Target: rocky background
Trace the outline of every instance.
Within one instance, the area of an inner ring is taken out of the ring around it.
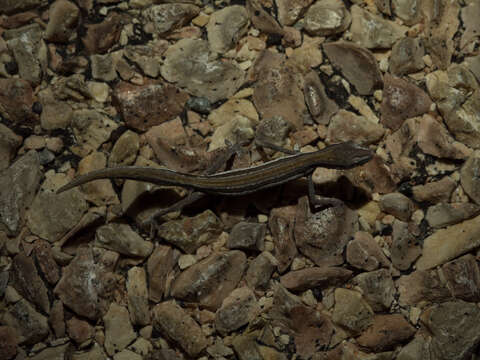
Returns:
[[[480,275],[478,266],[480,241],[480,144],[480,2],[476,0],[257,0],[246,1],[70,0],[0,0],[0,359],[70,359],[74,360],[283,359],[455,360],[480,358]],[[254,144],[267,141],[286,148],[312,151],[333,143],[351,140],[369,147],[377,154],[368,164],[348,171],[317,169],[313,175],[319,195],[341,198],[347,205],[320,210],[309,207],[305,180],[239,198],[210,197],[180,212],[171,213],[160,219],[154,238],[141,224],[154,210],[175,203],[186,191],[131,181],[100,180],[58,195],[54,191],[78,175],[96,169],[121,165],[164,166],[181,172],[200,173],[222,152],[226,142],[251,144],[228,164],[233,168],[248,167],[283,155]]]

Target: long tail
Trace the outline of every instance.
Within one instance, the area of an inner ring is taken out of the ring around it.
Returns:
[[[143,181],[159,185],[190,185],[189,179],[192,175],[175,172],[167,169],[159,169],[148,167],[126,166],[128,167],[107,168],[93,171],[75,178],[69,183],[63,186],[57,190],[57,194],[61,193],[75,187],[94,180],[103,179],[111,179],[115,178],[128,179],[139,181]]]

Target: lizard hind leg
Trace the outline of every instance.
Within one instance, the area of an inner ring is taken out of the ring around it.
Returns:
[[[190,191],[186,196],[169,207],[157,209],[146,218],[139,221],[140,227],[149,231],[150,238],[154,237],[156,228],[158,224],[158,219],[165,214],[176,211],[181,211],[183,208],[188,206],[205,197],[205,193],[197,191]],[[227,146],[225,150],[215,158],[213,162],[209,165],[205,171],[205,174],[210,175],[219,171],[229,160],[234,154],[238,154],[242,151],[241,144],[233,144],[226,140],[225,142]]]

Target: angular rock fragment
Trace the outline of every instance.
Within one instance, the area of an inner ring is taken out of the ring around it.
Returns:
[[[19,340],[18,336],[14,328],[7,326],[0,326],[0,352],[4,359],[9,359],[14,358],[17,353],[17,347]]]
[[[210,309],[217,309],[228,295],[235,288],[242,277],[246,267],[246,257],[244,253],[238,250],[235,250],[224,253],[214,254],[188,268],[176,277],[171,289],[171,295],[176,298],[187,301],[197,302]]]
[[[360,95],[369,95],[382,86],[383,82],[381,73],[376,60],[370,51],[364,48],[354,44],[345,42],[336,42],[332,43],[324,43],[323,48],[331,63],[336,67],[338,67],[347,80],[353,84]]]
[[[207,340],[200,327],[190,315],[174,301],[159,303],[153,309],[153,315],[154,327],[164,335],[164,336],[177,343],[189,356],[194,357],[207,347]]]
[[[352,334],[357,335],[367,328],[372,324],[374,318],[374,314],[370,306],[362,299],[362,295],[356,291],[340,288],[335,289],[335,306],[333,310],[332,317],[333,321],[349,330]]]
[[[57,338],[61,338],[65,337],[66,331],[66,327],[64,315],[64,307],[62,301],[58,300],[55,300],[51,308],[50,315],[48,321],[54,333]]]
[[[332,116],[328,129],[326,143],[336,143],[348,141],[354,141],[363,145],[373,144],[381,139],[385,131],[383,126],[363,116],[359,116],[351,112],[342,109]]]
[[[295,72],[300,72],[301,74],[305,74],[321,65],[323,61],[323,54],[320,48],[323,42],[322,39],[323,38],[315,37],[310,38],[305,35],[302,42],[300,46],[296,46],[289,55],[287,63],[296,66]]]
[[[37,354],[36,355],[31,357],[31,360],[40,360],[55,359],[62,360],[67,359],[72,349],[70,342],[65,344],[59,346],[49,347],[48,347],[42,350]]]
[[[310,206],[307,198],[303,197],[299,201],[295,218],[294,234],[296,243],[300,252],[313,261],[317,265],[322,266],[339,265],[343,263],[343,250],[349,239],[354,233],[357,217],[356,213],[345,206],[336,206],[321,210],[315,213],[311,213]]]
[[[269,218],[269,226],[271,230],[275,247],[274,255],[278,262],[278,270],[281,274],[288,268],[298,252],[295,242],[293,233],[294,223],[293,219],[295,215],[296,208],[292,206],[273,209]]]
[[[417,241],[415,233],[419,231],[411,228],[408,223],[398,220],[394,221],[392,235],[392,245],[390,249],[392,263],[398,270],[407,270],[412,264],[421,254],[422,250]]]
[[[263,7],[261,2],[257,0],[246,0],[246,9],[252,23],[254,27],[267,34],[280,37],[284,35],[284,31],[282,27],[278,23],[273,16],[270,15]]]
[[[264,360],[260,353],[259,347],[256,341],[256,337],[253,335],[244,333],[239,335],[234,338],[232,344],[235,351],[240,360]]]
[[[125,48],[124,57],[139,67],[144,74],[152,78],[157,78],[160,73],[160,61],[161,57],[168,47],[168,42],[164,40],[160,39],[149,45],[132,45]],[[122,79],[126,80],[121,74],[119,68],[120,61],[117,65],[117,69],[121,75]]]
[[[50,242],[55,242],[61,238],[74,227],[78,224],[86,210],[88,209],[88,205],[83,195],[79,189],[74,189],[58,195],[53,192],[68,181],[64,174],[49,174],[41,186],[41,191],[38,192],[27,214],[27,224],[31,232]]]
[[[384,78],[383,100],[381,107],[381,120],[385,125],[393,130],[397,130],[406,119],[421,115],[429,111],[432,102],[426,93],[418,87],[405,80],[393,77],[387,74]]]
[[[110,54],[101,55],[99,54],[95,54],[90,56],[92,75],[94,79],[106,82],[114,81],[117,77],[116,66],[117,60]]]
[[[480,205],[480,179],[478,176],[480,168],[480,155],[478,152],[474,152],[463,165],[460,172],[460,181],[463,188],[468,195],[476,204]]]
[[[17,148],[22,144],[22,138],[14,133],[14,132],[4,125],[0,123],[0,171],[2,171],[9,167],[11,161],[14,159]]]
[[[221,149],[225,147],[225,141],[227,140],[234,144],[248,142],[253,138],[255,131],[255,125],[259,122],[259,117],[253,103],[245,99],[233,99],[226,102],[209,114],[208,119],[211,124],[216,127],[211,139],[208,150],[210,152],[217,149]]]
[[[425,218],[429,225],[435,228],[441,228],[449,225],[453,225],[476,216],[480,214],[480,206],[475,204],[469,203],[438,203],[428,208],[426,213]]]
[[[451,177],[447,176],[438,181],[433,181],[424,185],[417,185],[412,188],[413,198],[418,202],[430,202],[428,203],[446,202],[448,201],[457,184]]]
[[[331,318],[315,308],[304,305],[300,298],[290,293],[282,286],[282,285],[277,284],[274,289],[273,305],[268,313],[268,317],[272,319],[272,326],[279,328],[290,337],[294,339],[297,353],[304,358],[310,358],[320,348],[326,347],[330,341],[334,330]]]
[[[369,233],[363,232],[356,232],[353,240],[348,243],[346,251],[346,259],[349,264],[359,269],[370,271],[374,270],[381,266],[384,267],[389,267],[390,263],[389,261],[378,244]]]
[[[272,274],[276,267],[277,262],[273,255],[267,252],[263,252],[250,262],[248,269],[245,275],[245,280],[249,286],[253,289],[265,289],[268,285]]]
[[[398,356],[395,360],[404,360],[425,359],[430,359],[430,339],[427,339],[427,334],[421,334],[418,331],[417,334],[412,341],[407,344],[399,351]]]
[[[133,325],[147,326],[150,322],[150,316],[148,298],[148,294],[146,274],[144,269],[140,267],[133,267],[128,272],[128,279],[126,284],[128,300],[128,308]]]
[[[157,227],[157,233],[159,237],[188,253],[193,254],[199,247],[213,243],[215,241],[222,231],[222,225],[216,215],[211,210],[206,210],[206,211],[194,217],[168,221]]]
[[[425,271],[417,270],[408,275],[401,276],[396,282],[400,296],[399,299],[399,304],[403,306],[410,305],[414,306],[423,301],[434,302],[442,302],[451,297],[450,292],[446,286],[445,282],[442,282],[437,272],[438,271]]]
[[[401,314],[390,314],[386,315],[375,315],[372,326],[365,331],[361,336],[357,338],[357,342],[361,345],[369,348],[376,352],[391,350],[397,345],[406,341],[415,334],[415,330]]]
[[[163,82],[156,82],[151,81],[139,86],[125,82],[121,82],[115,87],[114,96],[119,110],[122,114],[124,119],[129,126],[140,131],[145,131],[150,128],[172,119],[179,115],[183,110],[184,105],[188,99],[188,95],[173,85]]]
[[[1,3],[0,4],[0,12],[4,12],[6,14],[12,14],[29,10],[34,9],[47,4],[47,2],[43,0],[31,0],[29,1],[22,2],[12,1],[5,1]]]
[[[12,51],[18,66],[18,73],[22,79],[28,81],[33,85],[38,85],[42,81],[44,69],[46,68],[46,46],[43,40],[43,30],[39,24],[35,23],[7,31],[4,32],[2,36],[7,41],[9,49]]]
[[[404,195],[400,193],[391,193],[382,196],[380,203],[380,207],[382,211],[392,215],[398,219],[402,221],[408,221],[414,209],[414,204],[409,198]]]
[[[13,259],[12,263],[11,280],[12,284],[19,293],[37,306],[41,310],[47,314],[50,310],[50,306],[47,289],[43,281],[40,277],[35,266],[33,258],[25,255],[24,253],[18,253]]]
[[[283,286],[290,291],[304,291],[310,289],[321,289],[336,285],[337,286],[342,284],[350,278],[352,271],[338,267],[312,267],[295,271],[291,271],[282,276],[280,281]]]
[[[276,0],[275,2],[277,6],[278,12],[278,20],[280,24],[285,26],[289,26],[293,25],[306,10],[313,0]]]
[[[170,47],[165,53],[165,60],[161,70],[161,74],[167,81],[172,82],[185,89],[193,95],[206,97],[212,102],[227,98],[234,94],[243,83],[244,79],[244,72],[231,62],[216,60],[216,55],[212,54],[207,41],[198,39],[182,39]]]
[[[321,0],[316,2],[311,6],[309,7],[304,17],[304,28],[310,35],[319,36],[327,36],[343,32],[349,27],[351,20],[351,16],[342,1],[334,0]]]
[[[461,10],[461,17],[465,30],[462,35],[460,43],[460,48],[464,48],[471,42],[475,41],[475,39],[479,40],[478,39],[480,32],[480,26],[477,20],[480,13],[480,2],[472,1],[466,4]]]
[[[477,302],[480,297],[480,271],[476,260],[474,256],[470,254],[467,254],[453,261],[444,264],[440,269],[439,273],[446,281],[447,286],[453,297],[466,301],[473,302]]]
[[[425,66],[423,58],[425,54],[425,49],[422,41],[419,38],[405,37],[399,40],[393,45],[391,55],[389,61],[390,69],[391,73],[397,76],[401,76],[407,74],[416,72],[422,70]]]
[[[105,351],[111,356],[127,347],[136,337],[136,335],[130,322],[129,314],[127,308],[118,304],[113,302],[110,306],[108,311],[103,318],[105,325]]]
[[[394,10],[395,15],[401,19],[408,25],[413,25],[417,23],[421,20],[422,3],[417,0],[392,0],[391,5]]]
[[[130,130],[127,130],[121,135],[115,143],[110,153],[108,160],[108,167],[126,166],[134,164],[140,145],[140,138],[138,134]]]
[[[299,356],[306,359],[311,358],[318,352],[318,349],[322,349],[327,347],[334,331],[334,327],[330,318],[330,317],[314,308],[308,307],[303,305],[298,307],[293,308],[290,314],[291,320],[291,325],[288,332],[290,337],[293,337],[295,344],[296,350]]]
[[[227,248],[232,249],[257,250],[262,251],[264,250],[264,238],[266,231],[266,224],[261,224],[244,222],[240,222],[235,225],[232,229],[226,244]]]
[[[246,33],[249,21],[248,20],[248,15],[245,7],[238,5],[231,6],[228,6],[212,14],[207,25],[207,32],[209,44],[211,49],[216,52],[223,53],[227,51],[237,44],[238,40]]]
[[[330,117],[338,111],[338,106],[334,101],[327,97],[324,87],[319,77],[315,71],[310,71],[304,78],[304,86],[303,90],[306,104],[310,113],[316,122],[320,124],[328,124],[330,120]]]
[[[49,12],[49,21],[45,33],[45,39],[49,41],[64,43],[71,41],[76,37],[76,27],[78,22],[80,11],[74,3],[66,0],[57,0],[51,5]]]
[[[466,220],[461,223],[447,227],[447,228],[438,230],[424,240],[422,255],[416,263],[417,269],[429,269],[442,264],[479,246],[480,246],[480,239],[477,235],[480,230],[480,217],[478,216],[470,220]]]
[[[0,115],[15,124],[30,124],[35,118],[32,108],[34,102],[33,91],[31,85],[28,81],[16,78],[9,79],[0,79]]]
[[[295,128],[298,129],[303,125],[303,117],[307,110],[305,104],[303,93],[299,85],[300,81],[298,72],[295,69],[286,59],[284,55],[265,50],[258,58],[254,66],[254,75],[256,79],[253,96],[253,101],[260,115],[264,118],[270,118],[276,116],[281,116]]]
[[[86,26],[87,30],[85,36],[83,36],[82,41],[89,54],[94,54],[98,53],[103,54],[107,53],[109,49],[119,42],[120,34],[124,24],[124,18],[118,13],[111,10],[102,22],[94,24],[87,24]]]
[[[51,247],[49,243],[43,240],[37,240],[35,243],[35,247],[34,252],[36,260],[40,270],[45,278],[49,283],[53,285],[57,283],[60,277],[60,272],[59,267],[55,261]]]
[[[426,153],[440,158],[455,159],[465,159],[471,152],[471,150],[461,142],[455,140],[441,122],[438,121],[430,115],[426,114],[418,121],[418,129],[415,137],[421,150]]]
[[[118,125],[103,112],[89,109],[81,109],[73,112],[72,117],[72,127],[77,140],[85,154],[85,155],[93,151],[97,150],[100,146],[102,144],[108,140],[111,134],[118,126]]]
[[[147,265],[149,288],[149,300],[156,302],[160,302],[164,295],[168,276],[173,272],[174,265],[176,264],[179,252],[173,249],[170,246],[158,245],[148,259]]]
[[[152,252],[153,246],[151,242],[143,240],[143,238],[131,229],[130,225],[118,223],[110,223],[97,229],[94,245],[107,249],[115,251],[125,256],[140,257],[145,258]]]
[[[437,105],[439,110],[442,115],[447,126],[450,131],[456,139],[474,148],[480,148],[480,129],[478,125],[480,121],[480,89],[478,83],[473,74],[466,66],[457,64],[450,66],[446,71],[436,71],[426,76],[426,83],[428,91],[430,95]]]
[[[386,20],[379,16],[371,13],[367,10],[356,5],[351,6],[352,24],[350,28],[353,42],[363,47],[370,49],[387,49],[391,48],[394,43],[404,35],[407,29],[406,27],[399,25],[394,22]]]
[[[49,329],[47,319],[45,316],[37,312],[27,300],[21,299],[9,307],[5,314],[3,315],[2,324],[14,328],[19,337],[19,344],[33,345],[44,339],[49,334]]]
[[[54,290],[54,292],[62,301],[69,308],[79,315],[95,321],[106,311],[107,303],[105,296],[109,285],[109,274],[94,260],[91,248],[81,248],[77,249],[77,253],[73,260],[63,269],[63,273],[61,278]],[[97,279],[94,283],[90,279]]]
[[[371,306],[374,311],[385,311],[389,309],[394,299],[394,295],[396,294],[396,290],[395,285],[389,270],[384,269],[374,271],[361,273],[352,279],[352,283],[360,287],[361,288],[366,302]]]
[[[480,321],[480,309],[474,304],[461,301],[450,301],[431,306],[424,311],[421,317],[421,321],[428,329],[433,334],[430,347],[432,356],[437,359],[446,360],[459,360],[471,357],[480,342],[480,331],[479,327]]]
[[[231,292],[231,294],[223,300],[222,305],[216,312],[215,321],[215,329],[224,335],[239,328],[253,320],[258,314],[260,310],[260,307],[252,290],[247,287],[241,287],[243,288],[238,288]]]
[[[7,169],[0,174],[0,188],[10,190],[0,192],[0,229],[11,235],[16,235],[20,229],[24,222],[27,208],[30,207],[40,183],[40,179],[41,175],[39,157],[36,151],[32,150],[20,158]]]
[[[69,337],[73,340],[78,344],[81,344],[90,339],[94,337],[94,328],[86,321],[80,319],[76,317],[73,317],[66,322],[66,325]]]
[[[148,33],[151,33],[159,35],[163,35],[176,29],[180,28],[185,25],[200,12],[200,8],[197,6],[192,4],[172,3],[155,5],[148,7],[142,11],[143,23],[144,30]]]
[[[464,62],[465,67],[473,73],[477,80],[478,81],[480,81],[480,55],[476,55],[478,56],[474,56],[466,58]]]
[[[427,52],[432,58],[434,64],[439,68],[443,70],[447,69],[451,63],[452,56],[455,50],[455,44],[453,40],[454,36],[458,29],[460,23],[459,18],[459,14],[460,4],[455,1],[446,1],[443,5],[439,4],[425,7],[427,25],[424,31],[425,35],[425,45]]]

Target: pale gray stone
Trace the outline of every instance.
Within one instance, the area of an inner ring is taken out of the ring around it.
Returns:
[[[9,307],[7,312],[3,316],[2,323],[14,328],[19,336],[19,342],[28,345],[33,345],[44,339],[49,333],[49,328],[47,318],[43,315],[37,312],[27,300],[21,299]]]
[[[354,86],[360,95],[366,95],[373,94],[374,90],[380,88],[383,84],[382,76],[378,66],[377,62],[372,53],[365,48],[348,42],[323,43],[323,48],[331,63],[336,67],[338,67],[347,80]]]
[[[150,242],[143,239],[142,237],[132,230],[130,226],[126,224],[116,223],[111,223],[98,228],[95,237],[94,245],[100,247],[114,251],[126,256],[146,258],[153,251],[153,244]]]
[[[472,203],[438,203],[428,208],[426,213],[425,218],[429,225],[435,228],[440,228],[459,223],[464,220],[469,219],[476,216],[480,214],[480,206]]]
[[[222,225],[218,217],[210,210],[207,210],[194,217],[168,221],[157,227],[157,235],[164,240],[188,253],[194,253],[199,247],[213,243],[215,241],[222,231]]]
[[[7,169],[0,174],[0,188],[10,190],[0,192],[0,229],[6,232],[10,235],[16,235],[24,223],[26,210],[31,204],[34,199],[35,195],[40,183],[41,175],[39,159],[37,152],[32,150],[20,158]]]
[[[49,13],[49,21],[45,33],[45,39],[49,41],[61,43],[67,43],[75,39],[77,35],[76,28],[79,19],[80,11],[78,7],[72,2],[65,0],[57,0],[50,6]]]
[[[352,334],[357,335],[371,325],[373,321],[374,313],[370,306],[363,300],[362,296],[359,292],[342,288],[337,288],[335,291],[335,304],[332,315],[332,320],[336,323],[348,329]]]
[[[170,47],[164,54],[165,60],[161,70],[161,74],[167,81],[175,83],[179,86],[184,88],[193,95],[206,97],[212,102],[227,98],[234,94],[243,83],[244,79],[244,72],[238,67],[231,62],[217,60],[209,48],[207,41],[199,39],[182,39]]]
[[[0,171],[2,171],[9,167],[11,161],[14,159],[17,148],[21,145],[22,140],[21,136],[16,135],[13,131],[6,126],[0,123]]]
[[[369,49],[390,49],[396,41],[403,37],[408,27],[406,27],[399,25],[394,22],[386,20],[380,16],[372,14],[367,10],[355,5],[351,6],[352,24],[350,28],[353,42]]]
[[[425,49],[422,40],[418,38],[404,37],[397,41],[393,46],[391,55],[389,61],[390,70],[394,75],[399,76],[411,73],[414,73],[423,69],[425,65],[423,58],[425,54]]]
[[[43,69],[46,68],[47,55],[47,49],[42,37],[43,37],[43,30],[39,24],[35,23],[4,32],[3,36],[7,41],[9,49],[12,51],[18,66],[18,71],[21,78],[27,80],[36,86],[42,81],[43,73]]]
[[[381,269],[379,270],[362,273],[351,279],[353,283],[361,288],[366,302],[370,305],[375,312],[384,311],[388,310],[393,302],[396,291],[395,285],[389,270],[385,269]]]
[[[108,311],[103,318],[105,326],[105,349],[108,355],[112,356],[116,353],[121,351],[127,347],[131,343],[135,340],[136,336],[135,332],[130,321],[130,317],[127,308],[116,303],[112,302]]]
[[[207,34],[209,43],[212,50],[219,53],[223,53],[235,46],[240,38],[246,33],[249,22],[248,19],[248,15],[245,7],[238,5],[234,5],[232,6],[228,6],[211,14],[207,27]]]
[[[442,264],[479,246],[480,244],[480,215],[470,220],[466,220],[461,223],[447,227],[447,228],[438,230],[424,240],[422,255],[416,263],[417,269],[429,269]]]
[[[173,3],[169,3],[167,4],[160,4],[151,6],[142,11],[142,13],[144,28],[147,33],[154,33],[158,35],[162,35],[185,25],[200,12],[200,7],[191,4]]]
[[[431,354],[434,359],[445,360],[461,360],[471,358],[480,343],[480,310],[476,304],[459,301],[450,301],[431,306],[425,310],[421,317],[422,322],[432,334],[431,349]]]
[[[260,311],[260,307],[252,290],[247,287],[241,287],[243,288],[238,288],[231,292],[229,296],[224,299],[221,307],[217,310],[215,318],[215,327],[221,334],[225,335],[232,331],[236,330],[252,321],[257,316]]]
[[[343,32],[348,28],[351,22],[351,16],[342,1],[334,0],[319,0],[309,7],[304,17],[304,28],[310,35],[325,36],[336,34]]]
[[[238,284],[242,277],[246,267],[246,256],[243,252],[236,250],[223,253],[216,253],[188,268],[179,275],[175,279],[171,289],[171,295],[175,298],[187,301],[197,302],[208,308],[216,310],[222,302]]]
[[[168,301],[156,305],[153,309],[153,315],[154,327],[163,334],[162,335],[177,343],[184,351],[192,357],[196,356],[207,347],[207,340],[200,327],[190,315],[174,301]]]
[[[150,316],[148,298],[148,294],[146,274],[144,269],[140,267],[133,267],[128,272],[128,277],[126,286],[128,299],[128,307],[132,321],[132,324],[143,326],[150,324]]]

